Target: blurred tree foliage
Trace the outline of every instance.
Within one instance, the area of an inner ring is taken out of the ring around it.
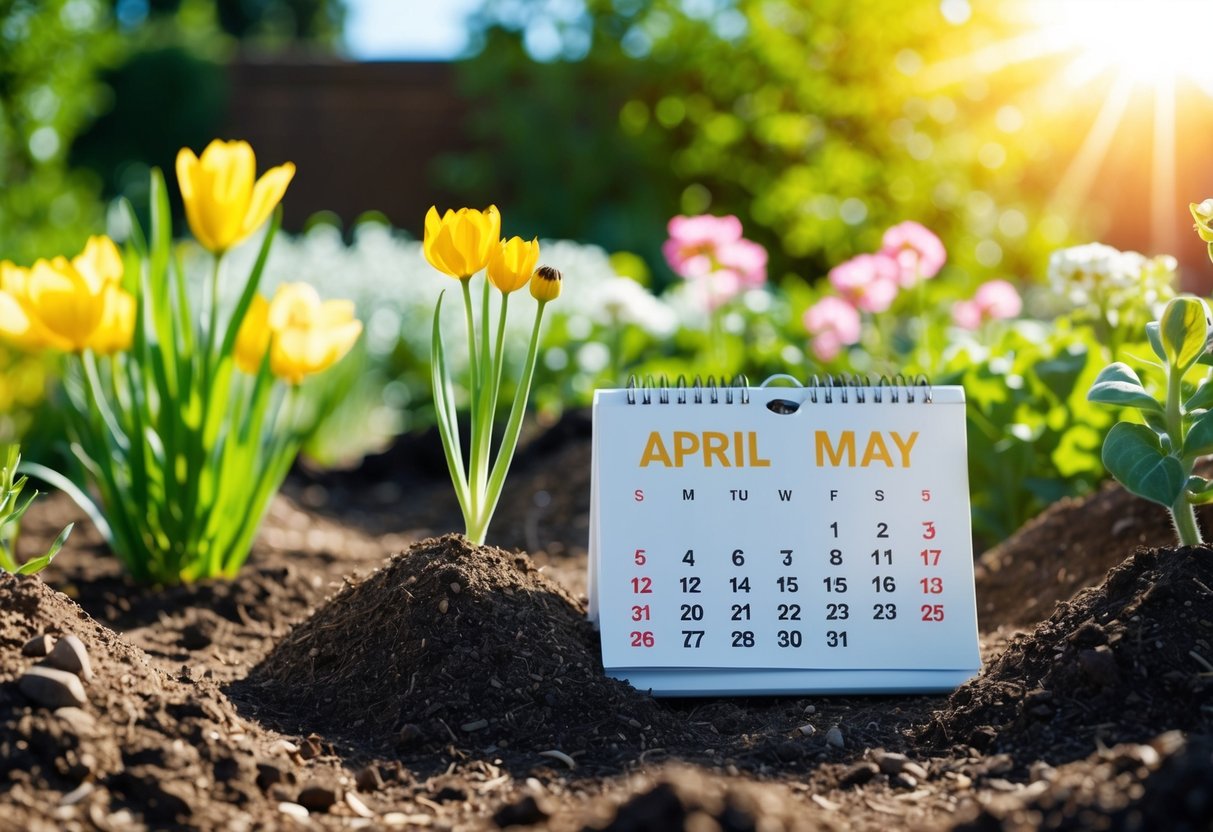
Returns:
[[[1047,135],[1025,135],[1023,115],[1005,102],[1044,79],[1017,69],[993,80],[953,59],[984,41],[1013,34],[1011,24],[994,17],[996,4],[975,4],[963,25],[950,23],[935,0],[486,0],[474,20],[476,54],[462,63],[463,86],[474,102],[471,126],[480,150],[447,158],[438,172],[443,184],[475,202],[498,201],[527,233],[597,242],[613,250],[637,250],[669,278],[658,251],[668,217],[676,213],[736,213],[772,254],[772,276],[818,277],[843,258],[876,248],[886,226],[913,218],[937,230],[948,246],[954,275],[1038,274],[1046,252],[1070,238],[1068,222],[1041,209],[1054,150]]]
[[[171,167],[177,149],[186,144],[199,148],[221,128],[226,98],[224,63],[235,48],[273,51],[291,48],[334,50],[338,44],[344,12],[342,0],[0,0],[0,258],[27,262],[37,256],[77,250],[87,236],[104,228],[104,200],[122,194],[143,205],[149,166]]]

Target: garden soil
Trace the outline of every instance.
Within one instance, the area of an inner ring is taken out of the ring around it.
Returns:
[[[1213,829],[1213,748],[1210,715],[1212,551],[1156,549],[1170,538],[1164,514],[1113,489],[1056,507],[977,563],[985,671],[950,696],[655,700],[602,676],[595,633],[584,621],[585,532],[588,518],[588,432],[583,415],[536,437],[520,455],[493,535],[504,548],[474,547],[455,535],[434,536],[459,526],[445,483],[398,449],[354,473],[316,475],[298,470],[271,511],[247,569],[234,581],[154,590],[130,586],[84,523],[45,579],[0,579],[0,831],[53,829],[389,829],[846,830]],[[40,659],[21,653],[28,639],[45,634],[79,637],[95,670],[80,708],[48,710],[21,693],[17,679]],[[68,502],[52,497],[31,510],[24,547],[33,552],[76,515]]]

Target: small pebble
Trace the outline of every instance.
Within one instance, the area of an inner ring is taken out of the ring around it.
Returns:
[[[18,690],[36,704],[53,709],[83,705],[87,703],[87,697],[80,679],[72,673],[52,668],[36,666],[28,669],[18,680]]]
[[[346,792],[344,796],[344,802],[350,809],[356,815],[363,818],[370,818],[374,817],[374,812],[369,809],[353,792]]]
[[[449,600],[446,598],[442,598],[439,602],[438,609],[441,614],[446,614],[449,609]]]
[[[93,716],[77,707],[69,706],[59,708],[54,711],[54,715],[68,724],[77,736],[90,734],[97,724]]]
[[[383,788],[383,780],[376,765],[368,765],[360,770],[356,776],[356,788],[360,791],[366,793],[370,793],[378,791]]]
[[[286,801],[278,803],[278,810],[283,814],[301,820],[306,820],[309,816],[308,810],[304,807],[298,804]]]
[[[80,639],[73,635],[67,635],[55,643],[53,648],[42,662],[44,666],[73,673],[85,681],[93,679],[93,672],[87,651]]]
[[[815,734],[817,729],[812,724],[806,724],[801,726],[797,729],[800,734],[807,737]]]
[[[297,803],[305,808],[310,812],[322,813],[327,811],[338,801],[338,794],[333,788],[317,785],[312,785],[305,788],[299,793]]]
[[[453,594],[459,594],[462,590],[460,583],[456,582],[452,582],[450,585],[450,589]]]
[[[487,719],[479,719],[460,725],[462,731],[470,733],[481,730],[487,727],[489,723]]]
[[[872,780],[879,772],[879,768],[875,763],[868,761],[861,761],[846,769],[839,778],[839,787],[846,788],[864,784]]]
[[[27,657],[41,658],[49,654],[55,645],[55,638],[48,634],[44,634],[35,637],[26,642],[22,647],[21,654]]]
[[[841,748],[845,747],[845,742],[843,734],[841,730],[838,726],[832,726],[827,732],[825,736],[825,740],[828,745],[835,748]]]

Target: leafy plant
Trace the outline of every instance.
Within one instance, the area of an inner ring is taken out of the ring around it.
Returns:
[[[537,358],[543,313],[546,304],[561,294],[561,272],[546,266],[535,269],[539,254],[538,241],[525,242],[520,238],[500,240],[501,219],[495,205],[482,212],[466,208],[440,215],[431,207],[425,222],[424,254],[432,266],[459,281],[464,303],[468,347],[471,424],[468,461],[465,465],[458,427],[456,405],[441,332],[441,294],[434,310],[432,333],[432,384],[437,421],[448,467],[465,522],[466,536],[477,544],[483,544],[518,441]],[[494,460],[492,453],[493,424],[500,392],[504,361],[504,339],[510,294],[528,284],[532,296],[538,301],[528,352],[515,392],[509,418]],[[477,327],[470,284],[474,274],[486,270],[482,286],[480,319]],[[494,347],[490,319],[492,286],[501,293]]]
[[[300,382],[341,359],[362,331],[349,302],[321,301],[310,285],[286,284],[269,301],[256,292],[277,225],[276,215],[240,292],[240,300],[226,321],[221,320],[219,300],[225,253],[269,220],[290,181],[294,166],[274,168],[254,183],[255,159],[247,143],[214,143],[198,158],[185,149],[178,158],[178,177],[193,235],[211,252],[213,263],[201,315],[196,313],[182,267],[174,256],[167,190],[159,171],[152,173],[151,234],[146,238],[137,225],[125,256],[106,238],[94,238],[80,257],[37,262],[29,271],[6,265],[0,292],[0,334],[27,348],[65,352],[64,388],[71,405],[66,411],[73,450],[99,494],[105,515],[100,527],[125,568],[138,580],[171,583],[214,577],[233,578],[244,562],[269,501],[282,482],[308,429],[301,414]]]
[[[1165,397],[1160,399],[1148,394],[1137,374],[1123,362],[1112,363],[1102,371],[1087,394],[1091,401],[1137,410],[1145,424],[1122,421],[1112,426],[1103,443],[1102,459],[1109,472],[1131,493],[1166,507],[1171,514],[1181,545],[1198,545],[1202,540],[1192,506],[1213,501],[1213,482],[1192,473],[1196,459],[1213,451],[1213,384],[1207,376],[1193,392],[1184,385],[1186,375],[1200,365],[1213,364],[1207,349],[1210,330],[1209,308],[1201,298],[1181,297],[1169,301],[1159,322],[1146,326],[1150,344],[1161,363],[1165,379]]]
[[[15,550],[21,519],[39,493],[35,492],[22,503],[21,495],[27,482],[27,477],[16,478],[21,459],[18,445],[13,444],[0,445],[0,571],[20,575],[36,574],[46,568],[62,548],[71,532],[74,524],[70,524],[63,529],[46,553],[30,559],[23,564],[18,562]]]

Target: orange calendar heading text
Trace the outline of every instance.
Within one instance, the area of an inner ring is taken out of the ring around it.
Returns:
[[[673,431],[669,439],[664,438],[661,432],[653,431],[649,435],[639,462],[641,469],[655,463],[664,467],[681,468],[688,464],[700,464],[704,467],[770,467],[770,459],[761,457],[758,447],[758,433],[737,431],[731,433],[708,431],[700,433],[685,431]]]
[[[827,431],[817,430],[815,434],[815,454],[817,467],[856,467],[858,455],[858,466],[866,468],[878,463],[889,468],[909,468],[911,464],[911,452],[918,437],[918,431],[912,432],[906,438],[894,431],[889,431],[887,441],[883,432],[874,431],[869,433],[861,454],[857,453],[856,431],[850,430],[842,431],[835,442]]]

